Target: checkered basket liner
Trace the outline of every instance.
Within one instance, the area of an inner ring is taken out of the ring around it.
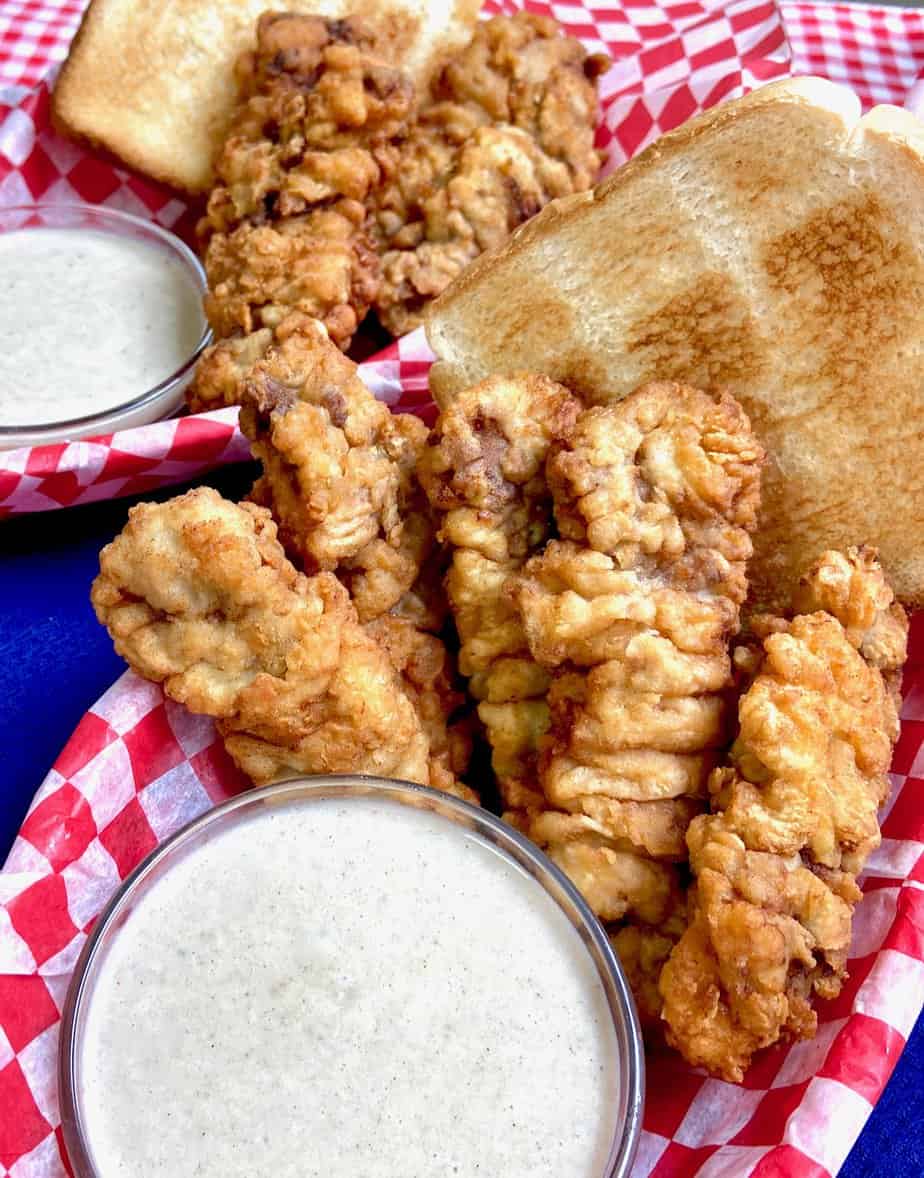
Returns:
[[[210,806],[245,787],[207,719],[192,716],[129,671],[86,714],[41,786],[0,876],[0,1178],[61,1178],[65,1173],[55,1077],[59,1020],[70,973],[92,923],[122,878],[159,842]],[[883,844],[869,863],[855,923],[849,982],[837,1002],[821,1004],[817,1038],[763,1052],[740,1087],[709,1079],[669,1054],[649,1056],[646,1112],[635,1178],[823,1178],[836,1173],[868,1117],[924,1004],[924,623],[917,619],[906,677],[902,729],[893,764],[894,790],[883,817]],[[550,11],[592,49],[608,48],[616,63],[603,82],[605,113],[601,141],[612,167],[694,113],[784,73],[819,73],[854,86],[865,103],[904,100],[924,68],[924,13],[845,6],[831,8],[799,3],[664,3],[529,3],[533,10]],[[47,80],[66,50],[84,5],[74,0],[0,0],[0,205],[36,199],[103,202],[187,233],[192,217],[174,194],[92,157],[49,130]],[[42,510],[147,490],[247,456],[231,409],[60,446],[38,447],[0,454],[0,514]],[[427,414],[429,354],[421,334],[415,332],[363,365],[363,377],[387,403]],[[486,11],[512,11],[516,4],[487,4]]]

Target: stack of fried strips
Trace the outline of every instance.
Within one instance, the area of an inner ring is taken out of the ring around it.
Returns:
[[[825,553],[803,579],[789,618],[752,615],[739,636],[763,454],[738,403],[675,383],[649,383],[618,403],[586,407],[564,387],[536,374],[490,379],[458,395],[432,430],[377,403],[318,322],[291,314],[283,324],[219,343],[201,366],[196,382],[205,395],[242,404],[241,424],[264,468],[248,503],[237,507],[208,489],[134,509],[125,531],[103,553],[92,602],[129,663],[191,709],[216,717],[232,758],[258,784],[292,773],[365,772],[409,779],[474,798],[460,780],[469,762],[471,729],[440,632],[444,624],[443,579],[459,638],[459,663],[487,735],[507,819],[548,851],[607,925],[649,1029],[662,1028],[687,1059],[731,1080],[740,1079],[754,1052],[782,1037],[814,1033],[813,995],[834,996],[843,982],[858,875],[879,837],[876,811],[886,797],[908,623],[870,550]]]
[[[593,186],[601,161],[593,145],[597,114],[596,78],[609,62],[566,37],[552,19],[525,12],[480,23],[468,48],[436,69],[428,92],[417,96],[412,80],[392,63],[361,21],[267,12],[258,22],[255,51],[243,55],[235,70],[241,98],[226,141],[215,163],[216,184],[199,227],[210,291],[205,305],[217,338],[279,326],[292,310],[323,321],[332,339],[345,350],[370,307],[394,336],[418,325],[424,305],[470,262],[555,198]]]
[[[238,506],[203,488],[164,504],[143,504],[132,510],[127,528],[101,555],[101,572],[92,590],[93,605],[129,664],[191,710],[216,717],[231,757],[258,785],[292,773],[362,772],[402,778],[475,798],[459,779],[468,764],[471,740],[451,657],[438,636],[445,614],[428,507],[416,484],[415,465],[428,431],[415,417],[394,415],[371,395],[318,322],[302,316],[280,338],[268,329],[217,346],[199,371],[198,380],[234,388],[243,427],[265,469],[248,503]]]

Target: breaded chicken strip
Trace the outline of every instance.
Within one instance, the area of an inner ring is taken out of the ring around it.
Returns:
[[[426,426],[412,415],[395,415],[371,394],[356,373],[356,366],[336,349],[318,323],[304,316],[273,335],[267,329],[241,340],[222,341],[203,359],[190,395],[196,405],[212,404],[220,398],[242,404],[240,423],[264,469],[253,498],[271,509],[287,552],[305,572],[335,571],[348,586],[362,622],[397,608],[411,592],[435,544],[428,510],[416,482],[415,465],[427,438]]]
[[[691,923],[662,973],[661,984],[669,1040],[691,1061],[729,1080],[740,1081],[755,1052],[785,1036],[810,1038],[817,1025],[812,996],[834,997],[842,988],[853,908],[860,896],[855,878],[880,839],[876,812],[889,793],[887,773],[899,727],[894,688],[906,655],[907,624],[870,549],[825,553],[804,577],[795,599],[801,612],[791,619],[760,617],[752,625],[762,642],[761,661],[739,705],[739,730],[727,766],[714,771],[709,784],[714,814],[695,819],[687,834],[696,886],[690,897]]]
[[[555,676],[549,693],[550,731],[543,743],[539,772],[546,808],[525,821],[526,829],[591,896],[598,915],[609,922],[633,916],[656,925],[669,918],[681,894],[672,861],[686,858],[685,830],[704,802],[708,773],[726,736],[726,694],[733,679],[728,649],[746,591],[745,567],[758,504],[761,452],[744,413],[730,397],[715,399],[689,387],[667,383],[646,385],[618,404],[587,409],[551,449],[546,468],[561,537],[527,563],[513,590],[531,652]]]
[[[242,98],[215,167],[217,182],[199,227],[210,290],[205,309],[218,337],[277,326],[292,309],[320,318],[337,344],[346,348],[378,289],[380,264],[367,231],[367,203],[381,176],[373,155],[374,146],[406,131],[415,115],[414,87],[408,78],[376,56],[371,36],[360,21],[268,12],[258,21],[256,50],[243,55],[235,69]]]
[[[165,503],[136,505],[123,532],[101,552],[101,570],[90,595],[99,620],[108,628],[118,651],[139,674],[162,684],[167,695],[193,711],[215,717],[232,759],[256,784],[263,784],[293,773],[363,772],[429,783],[429,743],[417,713],[385,651],[362,629],[344,587],[329,573],[306,578],[286,560],[268,511],[252,504],[233,505],[209,488],[200,488]]]
[[[411,621],[386,613],[365,625],[366,631],[386,653],[401,677],[405,692],[414,704],[428,741],[430,785],[478,805],[478,795],[459,780],[468,768],[472,750],[471,723],[465,712],[466,697],[458,688],[454,663],[442,641],[434,635],[422,631]]]
[[[530,655],[522,625],[507,590],[511,578],[546,539],[550,523],[550,507],[544,469],[549,446],[576,418],[581,406],[566,389],[542,376],[491,378],[463,393],[441,415],[418,463],[419,479],[439,520],[439,537],[452,555],[446,586],[461,645],[458,664],[479,704],[478,713],[489,734],[494,771],[509,806],[513,796],[536,790],[535,761],[538,739],[547,726],[547,674]]]
[[[590,188],[597,180],[601,157],[593,146],[598,109],[595,81],[609,63],[605,56],[589,56],[579,41],[565,36],[552,18],[521,12],[479,23],[470,44],[443,66],[435,78],[430,99],[421,103],[419,118],[407,135],[377,146],[374,153],[382,178],[372,192],[373,233],[382,257],[382,282],[373,302],[380,321],[396,335],[410,330],[421,322],[423,309],[463,268],[483,251],[501,244],[512,231],[554,199]]]

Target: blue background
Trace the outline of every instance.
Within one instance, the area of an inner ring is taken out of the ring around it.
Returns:
[[[0,863],[5,857],[37,787],[84,712],[125,668],[103,630],[96,622],[88,601],[90,584],[98,568],[98,550],[122,528],[131,500],[123,500],[0,522],[0,661],[6,698],[0,713],[0,747],[3,751],[0,784]],[[918,1178],[924,1174],[924,1026],[920,1020],[885,1092],[842,1171],[846,1178]],[[239,498],[253,481],[254,469],[250,465],[228,469],[206,480],[232,498]],[[185,488],[172,488],[147,498],[165,498]]]

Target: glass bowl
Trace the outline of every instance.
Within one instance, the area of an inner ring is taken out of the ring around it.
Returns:
[[[82,1096],[82,1044],[95,982],[102,973],[106,956],[135,904],[182,859],[193,853],[213,836],[271,807],[319,800],[368,798],[425,810],[467,830],[468,836],[485,845],[546,892],[578,933],[602,986],[614,1034],[619,1081],[608,1160],[600,1178],[628,1178],[640,1133],[644,1087],[644,1051],[635,1009],[624,975],[602,927],[569,879],[533,844],[492,814],[444,793],[405,783],[365,777],[330,776],[300,779],[245,792],[194,820],[148,856],[126,879],[102,913],[77,962],[63,1011],[59,1055],[59,1093],[64,1140],[75,1178],[104,1178],[95,1167]]]
[[[211,341],[212,334],[203,314],[203,328],[192,352],[175,371],[167,375],[156,385],[119,403],[86,416],[31,424],[0,424],[0,450],[72,440],[147,424],[174,415],[183,403],[183,393],[192,378],[198,359]],[[178,237],[154,223],[108,207],[77,203],[39,203],[0,207],[0,234],[23,231],[38,232],[49,229],[82,229],[145,242],[177,261],[201,299],[207,292],[206,274],[198,258]],[[94,320],[92,306],[88,311],[87,331],[106,330],[106,325]]]

